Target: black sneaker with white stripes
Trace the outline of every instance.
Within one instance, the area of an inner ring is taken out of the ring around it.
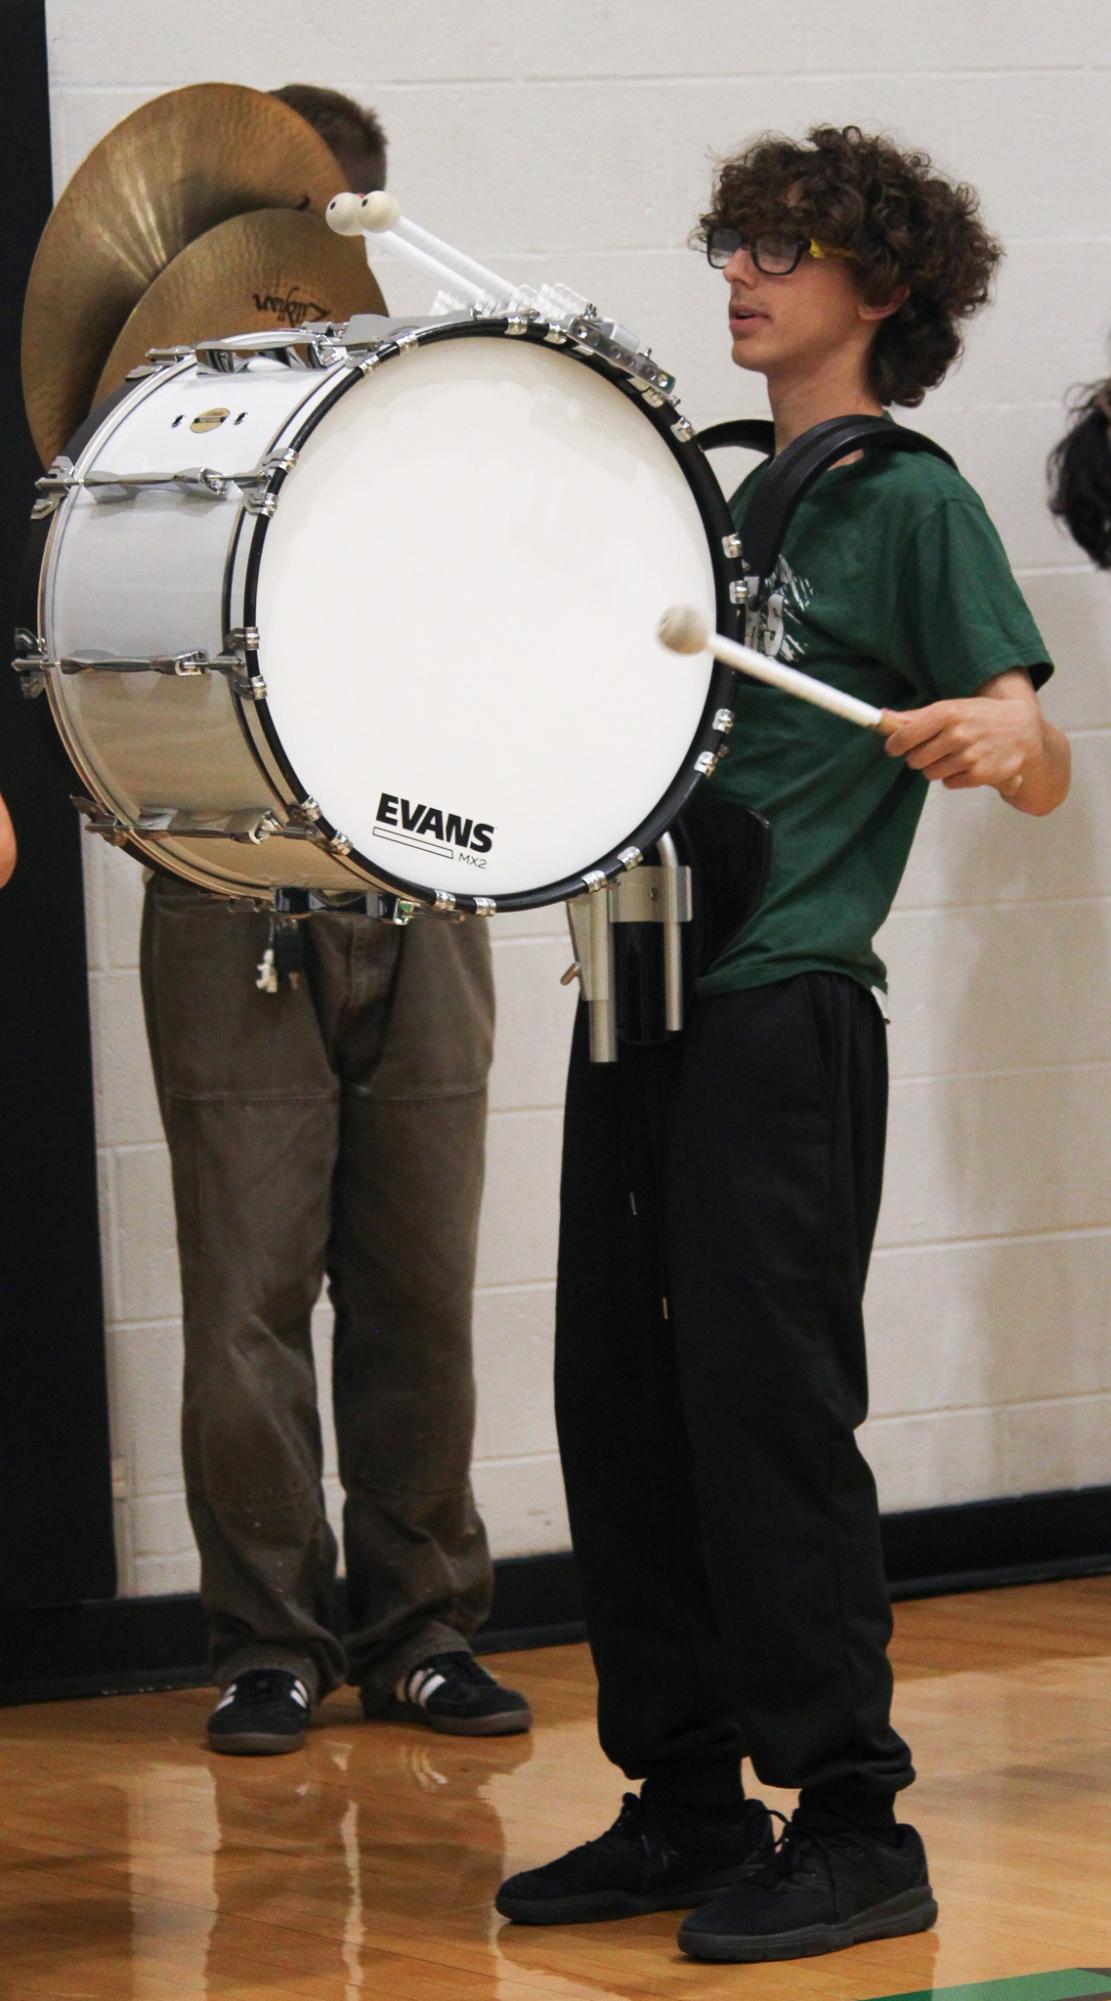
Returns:
[[[215,1752],[245,1755],[265,1755],[291,1752],[304,1746],[311,1707],[307,1687],[291,1672],[273,1667],[243,1671],[226,1689],[207,1720],[208,1747]]]
[[[531,1727],[532,1715],[524,1695],[502,1686],[466,1650],[434,1654],[412,1667],[400,1678],[387,1702],[371,1703],[366,1690],[360,1691],[366,1716],[420,1724],[440,1733],[480,1736],[510,1734],[526,1731]]]

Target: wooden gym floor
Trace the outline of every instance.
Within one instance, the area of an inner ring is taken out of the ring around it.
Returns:
[[[502,1926],[490,1906],[499,1879],[601,1831],[617,1811],[621,1785],[594,1742],[592,1670],[582,1646],[501,1657],[500,1673],[529,1692],[538,1719],[534,1737],[469,1741],[360,1720],[350,1692],[328,1701],[303,1753],[268,1759],[211,1758],[200,1745],[211,1692],[202,1689],[0,1711],[0,1993],[6,2001],[188,2001],[211,1994],[227,2001],[430,2001],[641,2001],[641,1997],[741,1997],[752,2001],[861,2001],[1066,1968],[1111,1967],[1111,1576],[906,1604],[896,1611],[897,1722],[913,1743],[921,1775],[907,1812],[924,1832],[943,1915],[935,1933],[768,1968],[695,1966],[675,1950],[673,1916],[546,1931]]]

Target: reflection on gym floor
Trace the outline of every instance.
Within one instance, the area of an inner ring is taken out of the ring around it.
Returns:
[[[6,1788],[0,1823],[0,1914],[5,1942],[0,1994],[17,1998],[63,1995],[126,2000],[301,1996],[318,2001],[424,2001],[430,1996],[491,2001],[642,2001],[642,1997],[745,1994],[745,2001],[870,2001],[1041,1974],[1054,1977],[999,1992],[998,2001],[1054,2001],[1111,1990],[1111,1980],[1060,1970],[1107,1966],[1111,1950],[1111,1577],[909,1604],[897,1608],[898,1723],[913,1743],[921,1776],[912,1815],[926,1836],[943,1915],[936,1932],[768,1968],[694,1967],[676,1951],[672,1916],[547,1931],[502,1926],[491,1905],[501,1875],[545,1859],[607,1825],[623,1787],[596,1749],[590,1657],[579,1647],[502,1657],[503,1678],[529,1691],[538,1719],[534,1737],[456,1740],[360,1720],[352,1695],[329,1701],[303,1753],[272,1759],[211,1758],[201,1745],[207,1690],[8,1709],[0,1718]]]

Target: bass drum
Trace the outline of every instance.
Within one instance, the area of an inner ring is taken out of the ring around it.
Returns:
[[[689,603],[727,633],[737,624],[729,587],[740,571],[725,500],[688,424],[616,367],[531,323],[441,322],[409,329],[383,320],[376,345],[321,344],[278,349],[260,336],[215,344],[154,371],[109,410],[75,460],[56,463],[51,498],[58,497],[40,576],[39,650],[54,717],[86,792],[91,824],[142,858],[215,892],[264,901],[288,887],[336,897],[385,888],[417,902],[465,912],[525,908],[577,895],[638,861],[719,754],[730,726],[732,674],[705,655],[679,658],[657,644],[655,622],[668,603]]]

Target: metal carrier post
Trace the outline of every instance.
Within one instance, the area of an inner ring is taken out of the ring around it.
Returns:
[[[617,1061],[620,1003],[617,987],[615,925],[630,924],[661,926],[663,1015],[659,1027],[663,1033],[677,1033],[683,1025],[683,959],[682,928],[692,917],[692,870],[680,861],[673,835],[664,832],[655,845],[658,864],[646,863],[566,905],[576,957],[564,980],[578,976],[589,1011],[590,1055],[593,1062]]]

